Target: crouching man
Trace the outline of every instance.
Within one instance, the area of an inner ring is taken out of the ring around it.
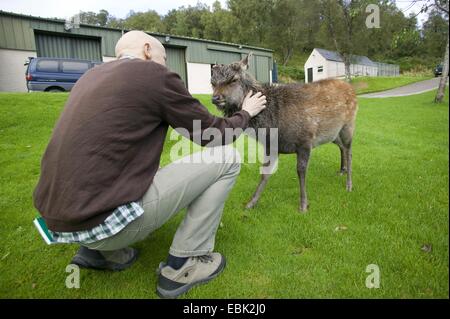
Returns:
[[[226,128],[246,128],[250,119],[265,108],[266,100],[260,93],[244,98],[242,110],[227,119],[211,115],[205,107],[189,94],[179,76],[165,68],[166,55],[164,48],[158,40],[140,31],[132,31],[123,35],[116,45],[117,60],[97,66],[85,73],[75,85],[54,130],[41,163],[41,175],[34,193],[35,206],[44,218],[56,242],[77,243],[81,246],[71,262],[82,267],[97,269],[122,270],[131,266],[137,259],[137,251],[129,246],[144,239],[182,209],[187,207],[186,216],[176,231],[166,262],[160,264],[157,292],[162,298],[174,298],[187,291],[196,284],[206,282],[216,277],[225,268],[225,258],[219,253],[213,251],[216,232],[220,221],[225,201],[240,171],[240,162],[231,146],[216,147],[194,155],[190,160],[179,160],[159,170],[159,163],[168,127],[183,128],[192,137],[203,132],[194,131],[194,120],[201,120],[201,131],[214,128],[224,134]],[[210,155],[212,149],[222,152],[222,156]],[[212,141],[202,140],[203,146]],[[212,159],[222,158],[221,162]]]

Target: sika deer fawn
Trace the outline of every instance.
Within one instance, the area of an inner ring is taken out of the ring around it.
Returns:
[[[241,108],[243,100],[249,91],[262,92],[267,98],[267,108],[251,120],[249,126],[255,129],[262,128],[278,128],[278,153],[285,154],[295,153],[297,157],[297,169],[300,185],[300,211],[306,211],[308,207],[306,188],[306,173],[312,148],[323,144],[332,142],[339,147],[341,155],[340,174],[347,174],[346,188],[348,192],[352,190],[352,140],[355,127],[355,121],[357,110],[357,100],[352,86],[344,81],[333,79],[324,80],[308,84],[270,85],[261,85],[247,72],[250,54],[241,61],[226,65],[213,65],[211,81],[213,89],[213,102],[225,116],[230,116]],[[261,180],[252,198],[245,207],[250,208],[255,206],[272,173],[262,174]],[[271,156],[264,166],[276,166],[276,159]],[[270,140],[267,136],[266,149],[266,155],[270,154],[267,149],[270,145]]]

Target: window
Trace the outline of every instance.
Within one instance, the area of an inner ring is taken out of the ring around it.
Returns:
[[[41,60],[37,62],[36,70],[39,72],[58,72],[58,66],[59,64],[57,60]]]
[[[66,61],[62,62],[62,71],[66,73],[82,73],[86,72],[89,68],[89,64],[87,62],[69,61]]]
[[[318,66],[318,71],[319,73],[323,72],[323,66]]]

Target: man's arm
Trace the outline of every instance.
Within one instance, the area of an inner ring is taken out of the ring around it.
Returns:
[[[235,113],[232,117],[227,118],[217,117],[211,114],[197,99],[193,98],[186,88],[180,77],[176,73],[165,71],[162,80],[160,111],[163,118],[168,124],[174,128],[181,128],[186,129],[189,133],[189,138],[195,142],[199,142],[200,139],[194,139],[194,136],[197,136],[207,130],[213,128],[218,130],[222,137],[222,142],[214,141],[214,144],[224,144],[233,142],[233,139],[225,140],[225,129],[229,128],[233,129],[240,128],[244,130],[247,128],[251,116],[245,109]],[[211,137],[205,139],[201,139],[200,145],[204,146],[213,141]],[[200,131],[195,131],[194,120],[200,121]],[[234,138],[238,138],[238,133]],[[254,113],[253,109],[249,112]],[[258,96],[255,100],[261,97]],[[261,110],[265,107],[264,105]]]

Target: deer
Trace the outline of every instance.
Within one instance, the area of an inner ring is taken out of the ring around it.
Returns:
[[[249,127],[256,129],[262,129],[278,128],[277,142],[267,135],[263,145],[267,160],[262,165],[266,168],[254,193],[246,208],[251,209],[256,205],[263,191],[277,164],[278,154],[297,154],[297,171],[300,189],[300,199],[299,212],[306,212],[309,208],[306,189],[306,175],[312,149],[318,146],[328,143],[335,143],[340,149],[340,175],[346,174],[346,190],[352,192],[352,142],[355,129],[355,123],[358,106],[356,97],[353,87],[347,82],[337,79],[326,79],[306,84],[260,84],[248,71],[251,52],[240,61],[229,64],[216,64],[212,66],[211,83],[213,91],[212,102],[223,115],[228,117],[241,110],[244,98],[250,91],[254,93],[259,92],[266,96],[267,102],[265,109],[249,121]],[[269,152],[270,144],[278,143],[278,152]]]

